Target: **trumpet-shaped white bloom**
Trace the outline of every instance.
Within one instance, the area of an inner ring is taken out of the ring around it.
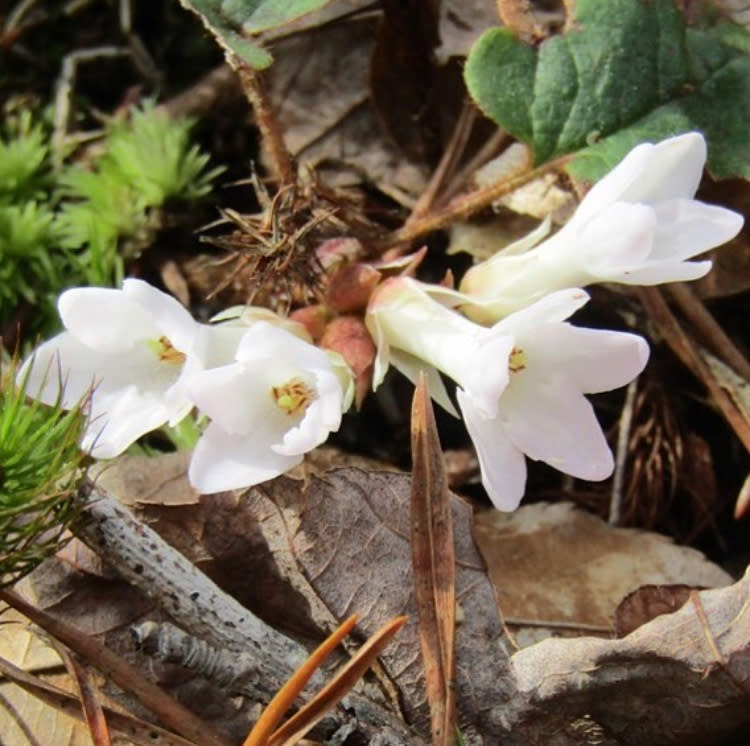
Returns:
[[[375,385],[379,384],[389,361],[413,378],[420,368],[428,371],[438,369],[456,381],[458,403],[479,458],[483,483],[496,508],[514,510],[523,496],[526,479],[525,456],[545,462],[563,472],[589,480],[605,480],[613,471],[613,458],[591,406],[583,394],[604,392],[626,384],[642,371],[648,357],[648,345],[639,335],[574,327],[564,321],[588,300],[588,295],[578,288],[558,291],[509,316],[488,329],[468,321],[430,296],[428,287],[406,277],[386,281],[372,296],[366,321],[378,345]]]
[[[97,458],[110,458],[122,452],[141,435],[166,423],[176,424],[193,408],[185,386],[186,375],[201,364],[193,352],[202,327],[177,300],[140,280],[127,279],[121,290],[104,288],[75,288],[62,293],[57,304],[65,331],[39,346],[19,371],[19,381],[28,372],[28,393],[51,405],[58,401],[67,409],[89,396],[88,422],[81,446]]]
[[[353,387],[349,370],[332,356],[279,326],[258,320],[243,334],[232,363],[197,372],[190,378],[189,389],[195,403],[211,420],[196,446],[189,469],[190,483],[204,494],[251,486],[275,477],[300,463],[305,453],[326,440],[330,432],[338,429],[343,412],[351,402]]]
[[[696,279],[709,272],[711,261],[690,262],[686,260],[730,240],[742,228],[743,218],[738,213],[692,199],[699,184],[706,158],[706,145],[701,133],[692,132],[652,144],[639,144],[608,174],[590,190],[569,222],[552,237],[533,248],[548,232],[548,225],[470,269],[462,280],[459,290],[471,299],[462,309],[470,317],[483,323],[491,323],[555,290],[601,282],[647,285]]]

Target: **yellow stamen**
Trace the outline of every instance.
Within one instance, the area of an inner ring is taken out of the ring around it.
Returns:
[[[172,364],[183,364],[187,356],[175,348],[166,336],[162,336],[156,340],[149,340],[149,345],[157,356],[160,362]]]
[[[516,373],[525,369],[528,363],[528,358],[524,350],[517,347],[513,347],[509,359],[509,369],[511,373]]]
[[[281,386],[276,387],[272,387],[271,392],[276,405],[288,415],[303,413],[307,408],[317,397],[316,392],[312,389],[300,378],[292,378]]]

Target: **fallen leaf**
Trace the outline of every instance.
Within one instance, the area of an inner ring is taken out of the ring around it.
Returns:
[[[252,511],[260,518],[260,530],[267,536],[270,549],[291,575],[301,573],[317,601],[335,618],[342,618],[356,609],[362,616],[358,629],[369,636],[395,615],[406,614],[410,619],[391,646],[380,656],[383,666],[400,691],[407,720],[423,733],[429,733],[429,715],[426,705],[411,565],[409,514],[410,480],[407,474],[365,471],[353,468],[332,469],[321,478],[312,477],[300,495],[300,483],[282,477],[248,493]],[[462,733],[470,740],[480,733],[497,735],[503,731],[502,709],[510,694],[506,663],[512,646],[503,629],[494,593],[471,535],[472,511],[468,504],[453,495],[452,502],[456,547],[456,593],[459,623],[456,632],[456,708]]]
[[[435,164],[440,157],[440,106],[446,108],[437,86],[437,72],[432,53],[438,44],[438,19],[440,2],[425,0],[417,3],[398,0],[385,0],[382,4],[383,15],[377,30],[370,65],[370,90],[377,113],[386,130],[405,155],[418,163]]]
[[[700,589],[682,584],[670,585],[646,585],[636,589],[625,597],[615,609],[614,618],[614,626],[617,637],[624,637],[639,627],[660,615],[674,612],[685,604],[689,598],[691,591]]]
[[[191,455],[190,450],[180,450],[153,457],[134,455],[124,455],[110,461],[98,463],[92,471],[92,475],[105,491],[118,495],[121,502],[127,505],[144,504],[171,505],[194,504],[198,502],[198,493],[188,485],[184,478],[186,474]]]
[[[674,613],[660,616],[621,639],[605,640],[588,637],[575,639],[550,638],[516,653],[511,662],[519,689],[510,709],[525,701],[535,707],[521,706],[520,720],[549,733],[555,720],[587,716],[622,746],[664,746],[694,744],[703,746],[746,743],[750,714],[747,702],[750,685],[750,571],[739,582],[724,588],[693,593],[688,603]],[[502,743],[518,744],[530,742],[513,740]]]
[[[51,707],[2,676],[0,680],[0,728],[2,743],[8,746],[35,746],[51,744],[55,746],[91,746],[91,740],[85,725]],[[5,609],[0,617],[0,656],[28,672],[44,673],[45,682],[71,690],[71,682],[63,667],[60,657],[53,649],[30,631],[26,618],[12,609]]]
[[[475,528],[476,538],[488,567],[488,571],[496,587],[500,609],[509,624],[520,629],[516,637],[522,646],[566,629],[579,633],[598,626],[605,635],[611,628],[613,612],[622,598],[639,586],[681,583],[693,586],[713,587],[729,584],[732,578],[694,549],[675,545],[668,537],[633,529],[617,528],[567,503],[537,504],[523,506],[513,513],[486,511],[478,514]]]
[[[270,95],[277,108],[287,147],[298,162],[312,164],[330,186],[352,186],[367,181],[375,184],[384,192],[407,202],[420,194],[426,183],[426,171],[409,162],[383,131],[369,95],[369,72],[377,19],[371,15],[351,18],[278,41],[275,50],[277,61],[269,71]]]
[[[423,656],[426,688],[431,717],[432,746],[448,746],[454,742],[455,724],[455,673],[456,575],[451,500],[433,408],[424,374],[420,374],[413,400],[411,418],[412,448],[411,533],[412,561],[421,647]]]

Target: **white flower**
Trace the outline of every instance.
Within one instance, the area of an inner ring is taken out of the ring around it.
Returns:
[[[701,133],[692,132],[652,144],[639,144],[608,174],[590,190],[569,222],[552,237],[532,249],[548,232],[548,224],[468,271],[461,282],[460,291],[472,299],[463,309],[467,315],[483,323],[490,323],[558,289],[583,286],[598,282],[617,282],[636,286],[697,279],[710,271],[711,261],[690,262],[686,260],[730,240],[742,228],[743,218],[738,213],[692,199],[700,182],[706,157],[706,145]]]
[[[390,363],[416,384],[420,371],[425,373],[432,397],[451,414],[458,415],[437,372],[441,371],[454,380],[478,406],[490,416],[497,412],[497,402],[508,381],[507,360],[513,346],[513,340],[501,330],[483,328],[428,297],[428,290],[437,289],[407,277],[396,277],[385,281],[373,292],[368,307],[365,321],[377,347],[373,376],[373,388],[378,388]]]
[[[198,372],[191,377],[189,386],[192,397],[198,407],[211,420],[196,446],[189,469],[190,483],[204,494],[251,486],[275,477],[301,462],[304,454],[326,440],[330,432],[338,429],[343,412],[351,401],[352,385],[350,373],[327,353],[277,325],[258,320],[243,335],[232,363]]]
[[[19,381],[30,369],[27,389],[30,394],[49,404],[59,401],[68,409],[89,395],[89,416],[81,447],[97,458],[115,457],[143,434],[168,422],[173,425],[180,421],[193,407],[185,387],[185,376],[201,364],[192,352],[202,328],[177,300],[140,280],[127,279],[121,290],[102,288],[75,288],[62,293],[57,305],[65,331],[40,346],[19,370]]]
[[[431,298],[427,286],[405,278],[396,278],[375,291],[366,319],[382,354],[381,367],[390,359],[397,368],[402,355],[409,355],[411,371],[437,368],[458,383],[457,399],[480,462],[483,484],[496,508],[512,511],[523,497],[526,479],[525,455],[571,475],[590,480],[605,480],[613,471],[613,458],[592,408],[583,394],[607,391],[626,384],[642,371],[648,357],[648,347],[644,339],[633,334],[573,327],[564,320],[589,300],[586,293],[578,289],[560,290],[511,315],[489,329],[473,324]],[[487,406],[489,397],[495,395],[494,406]],[[375,384],[383,378],[381,369]]]

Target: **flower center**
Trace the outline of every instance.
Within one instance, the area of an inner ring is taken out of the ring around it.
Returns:
[[[511,373],[516,373],[526,369],[528,362],[528,358],[524,350],[521,348],[513,346],[509,359],[509,369]]]
[[[185,354],[176,349],[171,342],[166,336],[162,336],[156,340],[149,340],[148,344],[161,362],[172,364],[183,364],[186,358]]]
[[[300,378],[292,378],[284,384],[278,387],[274,386],[271,390],[272,396],[276,404],[285,414],[292,415],[305,412],[307,408],[317,397],[317,393],[311,388]]]

